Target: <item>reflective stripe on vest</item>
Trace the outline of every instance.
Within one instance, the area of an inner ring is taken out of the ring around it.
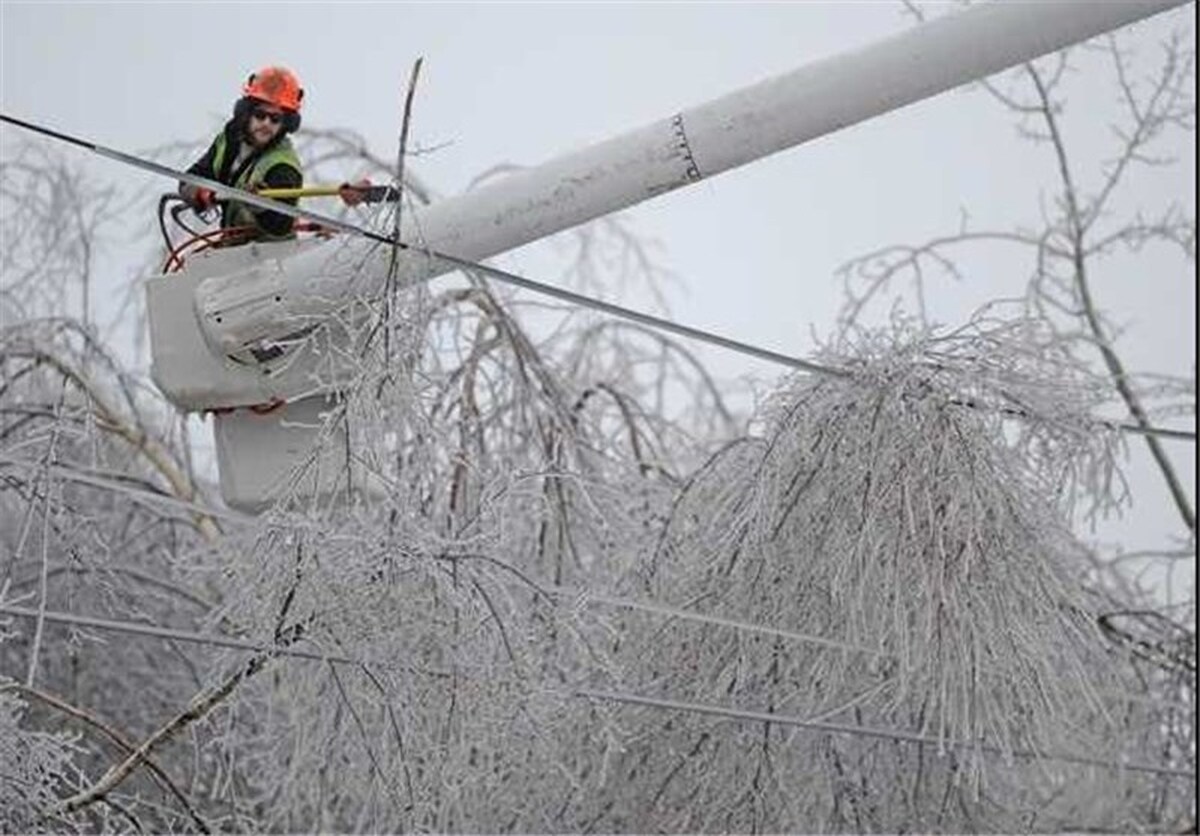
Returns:
[[[230,185],[248,191],[252,191],[261,186],[268,171],[276,165],[283,164],[293,168],[297,173],[301,173],[301,163],[288,137],[284,136],[277,143],[267,150]],[[231,200],[226,206],[222,216],[222,227],[226,228],[238,226],[257,226],[255,215],[248,205]],[[227,140],[224,132],[218,135],[215,145],[212,168],[213,172],[219,176],[227,150]],[[295,233],[289,233],[283,236],[268,236],[260,229],[260,234],[267,238],[276,239],[291,238]]]

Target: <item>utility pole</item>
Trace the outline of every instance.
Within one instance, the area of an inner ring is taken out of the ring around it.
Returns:
[[[602,216],[1178,6],[1187,0],[1044,0],[1040,2],[989,2],[944,16],[868,46],[801,67],[500,180],[489,186],[407,213],[401,239],[413,247],[398,253],[400,286],[456,269],[448,262],[419,251],[424,248],[468,261],[479,261]],[[236,507],[261,508],[268,483],[279,481],[307,444],[297,433],[280,433],[280,419],[297,412],[315,416],[325,398],[314,381],[338,376],[322,346],[308,345],[274,359],[272,348],[311,324],[326,323],[357,299],[378,297],[384,286],[391,249],[359,237],[316,243],[251,245],[209,260],[195,271],[150,279],[147,285],[156,381],[171,400],[187,410],[242,406],[275,399],[289,402],[276,413],[260,415],[240,410],[217,417],[218,454],[226,500]]]

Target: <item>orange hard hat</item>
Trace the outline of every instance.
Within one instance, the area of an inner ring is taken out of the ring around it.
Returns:
[[[285,110],[299,112],[304,93],[296,76],[288,69],[277,66],[270,66],[250,75],[243,89],[243,95],[273,104]]]

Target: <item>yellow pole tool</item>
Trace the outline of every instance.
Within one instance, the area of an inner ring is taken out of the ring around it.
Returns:
[[[257,190],[255,193],[261,196],[274,199],[291,199],[305,197],[332,196],[339,194],[341,185],[318,185],[290,188],[270,188]]]
[[[320,184],[290,188],[270,188],[258,190],[256,194],[265,197],[275,199],[292,199],[339,195],[340,191],[344,188],[356,190],[364,193],[364,202],[372,202],[395,201],[397,197],[396,190],[389,186],[383,185],[357,186],[353,184]]]

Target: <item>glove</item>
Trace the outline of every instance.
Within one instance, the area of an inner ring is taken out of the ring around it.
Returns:
[[[196,190],[194,199],[194,203],[200,211],[206,211],[216,206],[216,195],[214,191],[207,188],[201,187]]]
[[[213,190],[203,187],[196,187],[188,185],[181,190],[181,195],[196,212],[201,213],[213,208],[216,206],[216,195]]]
[[[364,179],[352,183],[343,183],[339,188],[338,193],[344,203],[348,206],[355,206],[363,202],[367,196],[367,190],[371,189],[372,185],[369,179]]]

